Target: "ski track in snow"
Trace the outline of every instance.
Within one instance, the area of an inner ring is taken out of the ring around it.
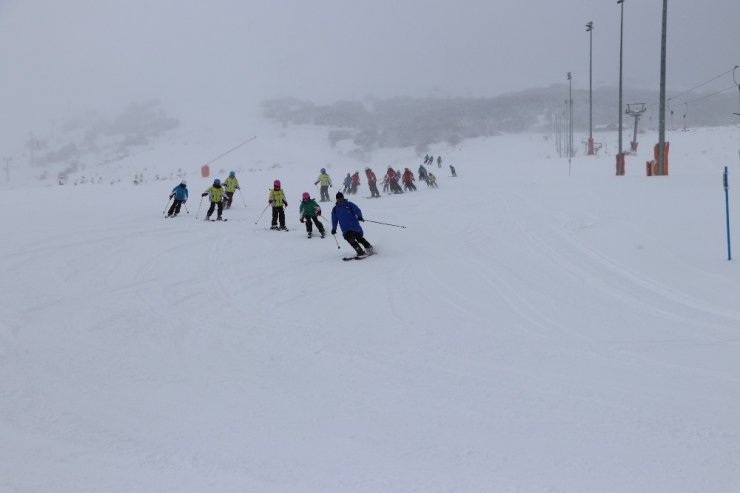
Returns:
[[[598,168],[613,165],[611,157],[576,161],[570,178],[561,161],[519,155],[522,151],[549,154],[536,136],[501,136],[439,151],[457,165],[460,178],[439,177],[440,187],[375,200],[352,196],[368,219],[405,225],[406,229],[365,222],[362,227],[379,254],[362,262],[341,262],[350,249],[341,236],[307,239],[297,216],[296,198],[317,173],[299,158],[284,157],[282,167],[246,174],[242,184],[248,204],[264,204],[265,184],[280,176],[289,192],[288,233],[265,230],[269,211],[255,224],[263,206],[232,208],[221,225],[194,219],[203,208],[172,220],[158,216],[169,182],[131,186],[43,187],[21,222],[8,213],[25,190],[0,194],[0,209],[7,234],[0,246],[2,293],[0,300],[0,436],[0,489],[15,493],[37,491],[277,491],[731,491],[740,472],[740,436],[737,429],[740,312],[733,297],[739,285],[731,263],[703,259],[715,230],[707,226],[702,169],[682,180],[692,170],[678,158],[670,181],[647,182],[635,175],[617,181]],[[674,190],[677,197],[692,189],[691,205],[677,211],[680,229],[666,220],[659,229],[639,211],[653,209]],[[382,158],[406,167],[417,159],[412,150],[394,150]],[[271,153],[291,151],[287,139],[277,137],[267,145]],[[102,210],[89,205],[108,202],[111,192],[127,197]],[[295,151],[300,158],[315,139],[303,136]],[[209,180],[191,180],[191,194],[201,192]],[[338,180],[345,164],[339,157],[331,171]]]

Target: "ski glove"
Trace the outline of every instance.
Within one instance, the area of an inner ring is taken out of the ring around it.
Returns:
[[[315,214],[318,216],[321,216],[321,211],[319,211]]]
[[[171,200],[174,196],[174,194],[171,194],[169,197]]]
[[[331,232],[332,235],[335,235],[336,234],[336,230],[334,229],[332,229]]]
[[[271,200],[270,198],[268,201],[268,204],[272,204],[273,202],[272,198]]]
[[[204,197],[208,195],[207,193],[202,193],[201,196]]]
[[[302,223],[304,223],[304,219],[302,216],[300,219],[301,224]]]
[[[364,222],[364,218],[360,216],[359,218],[358,216],[358,221],[363,222]]]

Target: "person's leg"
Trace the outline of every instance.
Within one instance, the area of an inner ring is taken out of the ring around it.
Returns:
[[[350,245],[356,251],[357,255],[361,255],[366,254],[358,242],[357,237],[358,233],[354,231],[349,231],[343,234],[345,239]]]

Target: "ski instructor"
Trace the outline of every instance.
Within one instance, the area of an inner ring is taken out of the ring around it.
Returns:
[[[364,237],[363,231],[359,223],[364,221],[361,211],[358,206],[351,202],[346,200],[342,192],[337,192],[336,197],[336,203],[332,210],[331,216],[332,220],[332,227],[331,234],[335,236],[337,228],[337,223],[341,227],[344,239],[355,249],[358,258],[373,254],[373,247]],[[365,252],[361,247],[365,247]]]

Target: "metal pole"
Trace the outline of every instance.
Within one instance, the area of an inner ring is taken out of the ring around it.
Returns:
[[[592,93],[592,42],[593,22],[589,21],[586,25],[589,36],[589,130],[588,151],[588,155],[594,155],[593,129],[593,121],[592,114],[593,116]]]
[[[658,161],[658,175],[665,175],[665,157],[664,153],[665,141],[665,102],[666,80],[666,50],[667,28],[667,0],[663,0],[662,23],[661,46],[660,86],[659,124]]]
[[[731,252],[730,229],[729,210],[728,187],[728,169],[725,165],[723,176],[723,183],[725,195],[726,207],[726,222],[727,238],[727,242],[728,260],[731,260]]]
[[[619,106],[618,125],[618,152],[620,156],[623,151],[622,128],[622,103],[623,105],[622,99],[623,89],[622,85],[623,81],[623,12],[624,0],[618,0],[617,3],[621,5],[620,24],[620,40],[619,63],[619,91],[618,102]]]
[[[569,82],[569,97],[567,102],[568,104],[568,116],[569,120],[568,133],[568,153],[569,173],[569,177],[571,173],[571,162],[573,155],[573,111],[572,88],[572,76],[571,72],[567,72],[567,78]]]

